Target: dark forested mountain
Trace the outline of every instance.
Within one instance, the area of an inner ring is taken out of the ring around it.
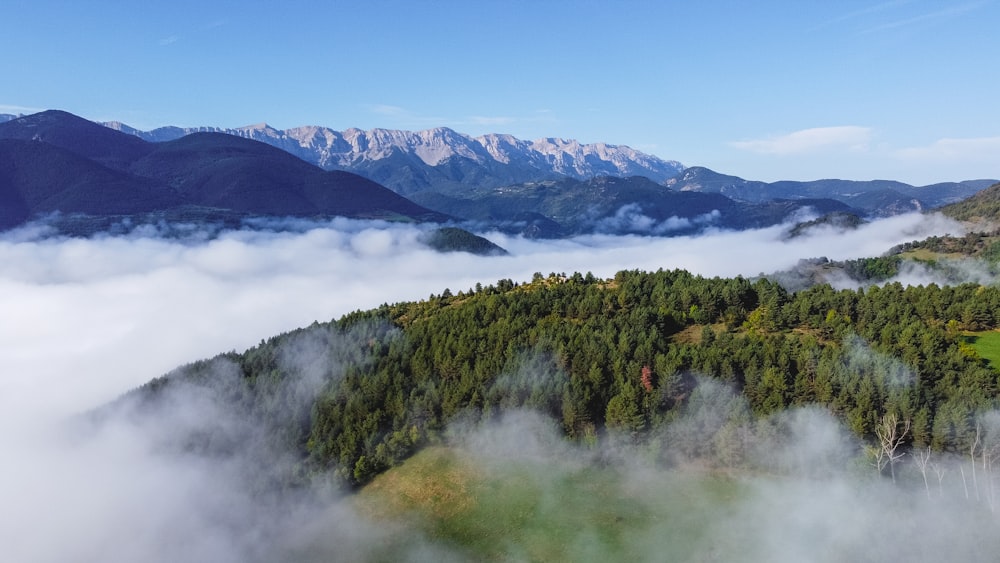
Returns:
[[[129,170],[138,176],[155,178],[171,186],[189,200],[202,205],[262,215],[315,217],[337,215],[352,217],[394,217],[439,220],[445,219],[366,179],[344,171],[324,171],[285,152],[255,141],[218,133],[196,133],[177,140],[153,145],[154,149],[143,157],[132,162]]]
[[[722,194],[739,201],[758,202],[776,199],[824,198],[835,199],[873,216],[885,216],[911,211],[919,211],[936,208],[968,197],[996,181],[990,180],[975,180],[953,183],[943,183],[920,187],[915,187],[901,182],[881,180],[863,181],[853,181],[830,179],[806,182],[784,181],[769,183],[748,180],[718,173],[703,167],[690,167],[677,177],[667,180],[666,185],[676,190]]]
[[[41,215],[55,212],[84,214],[96,216],[124,216],[178,207],[186,203],[186,199],[174,189],[155,179],[138,177],[123,171],[111,169],[68,150],[43,142],[15,139],[0,139],[0,229],[11,228]]]
[[[137,138],[123,135],[85,119],[63,111],[51,110],[12,120],[0,125],[0,138],[40,142],[67,150],[92,161],[117,170],[126,170],[131,162],[151,152],[155,146]]]
[[[786,236],[789,239],[801,236],[816,228],[827,227],[840,231],[853,230],[865,223],[864,219],[855,214],[840,212],[832,212],[814,219],[797,223],[790,228]]]
[[[467,252],[473,254],[485,256],[500,256],[509,254],[506,250],[485,238],[456,227],[443,227],[426,232],[422,238],[425,245],[442,252]]]
[[[0,200],[3,204],[1,228],[9,228],[43,214],[55,212],[103,217],[135,216],[155,212],[175,213],[182,208],[202,210],[194,216],[203,217],[205,209],[236,216],[290,216],[322,218],[336,216],[441,221],[448,217],[426,209],[365,178],[344,171],[326,171],[271,146],[235,136],[213,133],[196,134],[166,143],[151,143],[60,111],[48,111],[0,123]]]
[[[754,202],[735,201],[721,194],[674,190],[644,177],[599,177],[583,181],[567,178],[560,180],[527,183],[492,189],[469,189],[462,195],[423,192],[412,197],[415,201],[431,209],[467,219],[514,226],[519,230],[538,231],[539,236],[565,235],[587,232],[662,234],[687,233],[709,225],[737,229],[766,226],[779,223],[807,208],[814,212],[823,213],[852,211],[846,204],[828,199],[777,200]],[[541,219],[547,220],[546,231],[541,231]]]

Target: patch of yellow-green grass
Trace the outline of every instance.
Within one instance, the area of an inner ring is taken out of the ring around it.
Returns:
[[[722,476],[681,472],[660,473],[654,478],[646,478],[610,467],[563,464],[556,461],[484,460],[457,449],[439,447],[426,450],[379,477],[361,491],[356,500],[364,513],[377,520],[418,528],[432,542],[445,545],[469,560],[504,561],[579,561],[670,560],[691,560],[705,544],[705,537],[716,517],[740,494],[738,482]]]
[[[898,254],[903,260],[933,261],[950,258],[955,259],[960,259],[966,256],[960,252],[946,253],[938,252],[924,248],[918,248],[913,250],[908,251]]]
[[[983,358],[995,369],[1000,369],[1000,331],[984,331],[980,332],[971,332],[964,335],[965,341],[970,344],[979,356]]]
[[[683,344],[700,344],[702,340],[702,332],[706,326],[710,326],[716,335],[729,329],[725,323],[716,323],[710,325],[698,324],[690,325],[679,331],[671,336],[671,340],[676,343]]]
[[[471,464],[455,456],[454,452],[446,448],[429,448],[405,462],[403,467],[382,474],[366,488],[366,495],[377,502],[369,502],[363,497],[362,507],[374,517],[397,516],[414,511],[422,512],[435,519],[448,519],[459,513],[467,511],[475,501],[468,491],[470,481],[476,477],[476,469]]]

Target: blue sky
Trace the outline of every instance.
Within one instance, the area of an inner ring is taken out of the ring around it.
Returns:
[[[0,112],[19,113],[57,107],[94,120],[118,120],[146,130],[164,125],[235,127],[265,121],[278,128],[320,124],[337,129],[382,127],[415,130],[444,126],[473,135],[496,131],[527,139],[554,137],[627,145],[655,155],[751,179],[895,179],[917,184],[1000,176],[1000,45],[994,29],[1000,18],[998,1],[724,1],[684,2],[662,1],[336,1],[238,2],[174,0],[170,2],[15,0],[5,5],[0,47]]]

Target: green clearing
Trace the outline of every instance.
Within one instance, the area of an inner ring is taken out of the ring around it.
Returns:
[[[937,251],[925,248],[916,249],[900,253],[899,257],[906,260],[929,261],[935,261],[945,259],[960,259],[967,256],[959,252],[945,252]]]
[[[708,535],[718,531],[716,523],[743,493],[738,481],[727,477],[690,472],[657,472],[656,476],[604,467],[578,466],[553,462],[477,459],[456,450],[441,447],[426,449],[400,466],[376,478],[356,498],[360,511],[375,520],[414,528],[437,544],[444,544],[468,560],[505,561],[554,561],[695,560],[704,555],[705,545],[712,543]]]
[[[887,479],[873,479],[871,467],[859,467],[865,474],[827,478],[747,474],[736,476],[696,469],[626,468],[618,462],[562,459],[554,452],[543,460],[514,456],[482,457],[460,448],[432,447],[374,479],[351,499],[362,528],[382,530],[375,546],[353,555],[334,550],[335,557],[302,557],[296,561],[486,561],[549,562],[666,561],[691,562],[726,561],[814,561],[824,563],[847,561],[995,561],[1000,544],[995,532],[1000,521],[984,502],[968,502],[954,478],[951,488],[930,500],[917,474],[911,472],[896,486]],[[884,538],[906,538],[902,542]]]
[[[989,365],[995,369],[1000,369],[1000,331],[966,332],[965,337],[966,342],[971,345],[978,355],[988,361]]]

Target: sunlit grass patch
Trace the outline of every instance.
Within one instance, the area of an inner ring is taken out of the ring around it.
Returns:
[[[1000,369],[1000,331],[983,331],[968,333],[965,336],[966,342],[972,346],[979,356],[987,360],[993,369]]]
[[[741,495],[738,483],[728,477],[680,472],[658,472],[655,478],[612,467],[596,467],[591,465],[563,466],[555,461],[478,461],[461,450],[431,447],[376,479],[356,498],[363,511],[378,520],[401,522],[420,529],[428,538],[448,545],[473,560],[568,561],[647,560],[652,556],[663,556],[670,560],[688,560],[702,550],[713,520]]]

